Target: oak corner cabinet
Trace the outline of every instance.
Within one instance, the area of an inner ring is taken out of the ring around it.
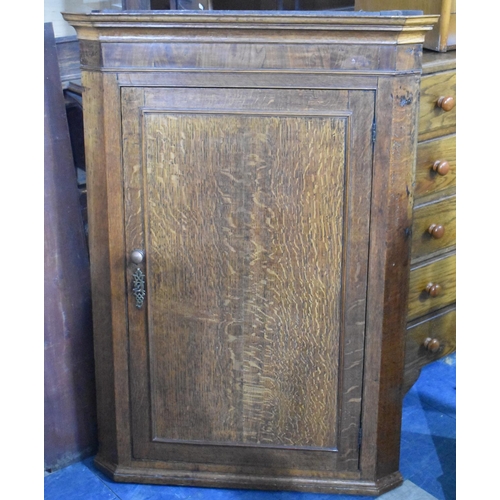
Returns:
[[[400,484],[399,459],[401,417],[419,91],[423,38],[438,16],[406,16],[399,13],[265,12],[101,12],[63,15],[77,30],[81,52],[97,390],[99,450],[95,464],[117,481],[220,487],[290,490],[378,495]]]

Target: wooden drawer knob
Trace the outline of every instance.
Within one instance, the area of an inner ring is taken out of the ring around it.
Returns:
[[[441,291],[441,287],[439,284],[435,283],[428,283],[425,290],[431,297],[435,297],[439,295]]]
[[[432,168],[432,169],[440,175],[444,176],[445,175],[449,172],[450,168],[449,162],[445,160],[437,160],[434,164]]]
[[[437,102],[437,106],[444,110],[444,111],[448,111],[452,110],[455,106],[455,100],[453,96],[440,96]]]
[[[435,353],[439,350],[440,346],[440,341],[434,338],[427,338],[424,342],[424,347],[429,351],[433,353]]]
[[[431,224],[428,229],[428,231],[432,236],[433,238],[438,239],[442,238],[445,232],[445,230],[444,226],[437,224]]]

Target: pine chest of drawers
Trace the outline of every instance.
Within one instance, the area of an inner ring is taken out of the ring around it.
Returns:
[[[364,14],[195,12],[65,14],[80,38],[88,188],[88,203],[100,448],[95,463],[115,480],[225,487],[302,490],[377,495],[400,484],[399,459],[405,327],[411,239],[412,186],[423,37],[438,17]]]
[[[423,366],[455,351],[456,343],[456,282],[455,278],[456,203],[456,51],[441,54],[424,50],[420,100],[413,217],[410,282],[405,370],[405,392],[415,382]]]

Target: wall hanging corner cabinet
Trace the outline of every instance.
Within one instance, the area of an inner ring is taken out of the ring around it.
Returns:
[[[77,29],[81,53],[88,188],[88,203],[98,404],[99,451],[95,463],[117,481],[377,495],[400,484],[399,450],[415,160],[422,41],[438,16],[405,16],[400,13],[254,12],[101,12],[63,15]]]

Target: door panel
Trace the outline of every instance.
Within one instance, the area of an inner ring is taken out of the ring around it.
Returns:
[[[145,249],[143,264],[126,263],[130,291],[137,266],[145,275],[145,304],[137,309],[134,294],[129,292],[129,319],[133,449],[135,458],[221,463],[245,463],[254,447],[264,463],[275,464],[291,453],[298,467],[329,469],[342,460],[346,470],[357,470],[368,240],[368,212],[371,177],[371,130],[374,102],[373,92],[230,89],[150,89],[122,89],[123,133],[127,250]]]

